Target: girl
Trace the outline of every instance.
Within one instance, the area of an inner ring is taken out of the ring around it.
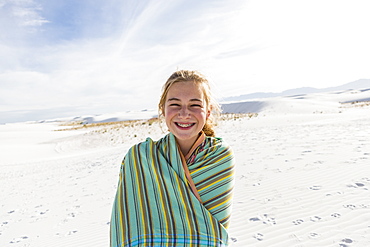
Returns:
[[[149,138],[146,141],[133,146],[126,155],[121,166],[119,181],[111,218],[110,241],[112,247],[132,246],[227,246],[228,238],[227,230],[230,218],[234,177],[234,158],[231,150],[221,138],[214,137],[213,120],[220,110],[218,105],[211,96],[209,83],[202,75],[194,71],[187,71],[181,70],[172,74],[164,85],[159,104],[159,112],[164,118],[170,133],[156,142]]]

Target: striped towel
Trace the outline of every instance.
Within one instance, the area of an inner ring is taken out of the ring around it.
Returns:
[[[234,159],[231,149],[219,138],[205,137],[204,133],[201,143],[193,148],[193,152],[187,158],[187,167],[193,181],[188,180],[182,162],[184,158],[178,148],[174,135],[170,133],[158,141],[154,141],[149,138],[145,141],[134,146],[129,150],[123,161],[121,166],[119,182],[112,212],[110,235],[111,247],[133,246],[227,246],[228,239],[227,228],[230,220],[234,167]],[[199,199],[191,188],[191,182],[195,185]]]

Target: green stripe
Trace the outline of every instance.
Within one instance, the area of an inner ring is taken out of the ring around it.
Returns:
[[[231,211],[231,202],[233,183],[233,156],[231,150],[224,144],[220,138],[206,138],[204,143],[195,150],[192,164],[188,164],[189,170],[201,197],[203,204],[199,202],[189,187],[182,165],[175,138],[171,133],[157,141],[153,141],[149,138],[144,142],[134,146],[129,150],[122,163],[117,191],[112,211],[111,226],[111,246],[226,246],[228,238],[226,229],[228,225]]]

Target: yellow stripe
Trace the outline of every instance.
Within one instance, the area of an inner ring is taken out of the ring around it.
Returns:
[[[176,182],[178,189],[179,193],[180,191],[181,197],[180,195],[183,204],[189,203],[191,202],[186,202],[184,199],[184,197],[182,193],[181,194],[181,189],[179,185],[180,185],[179,180],[180,179],[176,176],[174,176],[176,180],[177,184]],[[191,224],[190,225],[189,215],[187,210],[185,210],[186,219],[189,232],[190,235],[192,232],[190,228]]]
[[[228,197],[230,198],[226,200],[208,209],[209,210],[211,210],[218,207],[223,204],[225,204],[231,200],[231,197]]]
[[[232,176],[234,174],[229,174],[228,176],[224,177],[223,177],[220,179],[210,184],[199,190],[199,192],[215,184],[219,183],[219,182],[228,178]]]
[[[210,167],[207,166],[203,166],[205,167],[202,167],[191,172],[190,173],[191,175],[198,172],[202,171],[202,170]],[[224,159],[230,156],[231,155],[230,153],[226,155],[215,161],[214,163],[216,163],[222,160],[223,159]]]
[[[141,221],[143,228],[143,235],[145,235],[147,234],[145,224],[146,223],[145,220],[143,208],[143,205],[141,201],[142,197],[141,186],[137,186],[138,190],[138,197],[140,201],[140,207],[142,222]],[[133,155],[134,158],[135,156],[134,163],[134,167],[136,168],[137,166],[137,162],[135,154],[134,149],[132,149]],[[138,182],[140,181],[138,175],[138,170],[139,169],[135,169],[136,173],[136,179]]]
[[[124,230],[123,219],[121,212],[122,212],[121,209],[122,211],[121,201],[122,193],[121,195],[121,190],[118,190],[117,193],[117,201],[119,210],[117,210],[117,211],[119,215],[119,222],[120,226],[121,226],[123,227],[119,229],[121,234],[122,231],[120,230],[123,228]]]
[[[159,190],[159,194],[161,199],[160,204],[160,205],[162,209],[164,220],[166,227],[166,234],[168,234],[168,229],[169,229],[167,217],[167,210],[165,209],[163,201],[165,201],[163,197],[163,195],[162,190]],[[159,184],[158,174],[157,170],[155,166],[154,160],[151,161],[153,162],[151,162],[157,184]],[[153,157],[153,149],[151,146],[150,151],[151,157]]]

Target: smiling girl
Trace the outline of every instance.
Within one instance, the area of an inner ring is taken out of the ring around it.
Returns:
[[[228,240],[227,230],[230,219],[234,178],[234,158],[231,150],[221,138],[216,138],[213,128],[213,120],[220,110],[218,105],[211,96],[208,80],[198,72],[181,70],[172,74],[163,87],[163,91],[159,104],[159,112],[164,118],[170,133],[156,142],[149,138],[144,142],[134,145],[128,152],[122,162],[118,187],[112,213],[110,236],[111,246],[227,246]]]

